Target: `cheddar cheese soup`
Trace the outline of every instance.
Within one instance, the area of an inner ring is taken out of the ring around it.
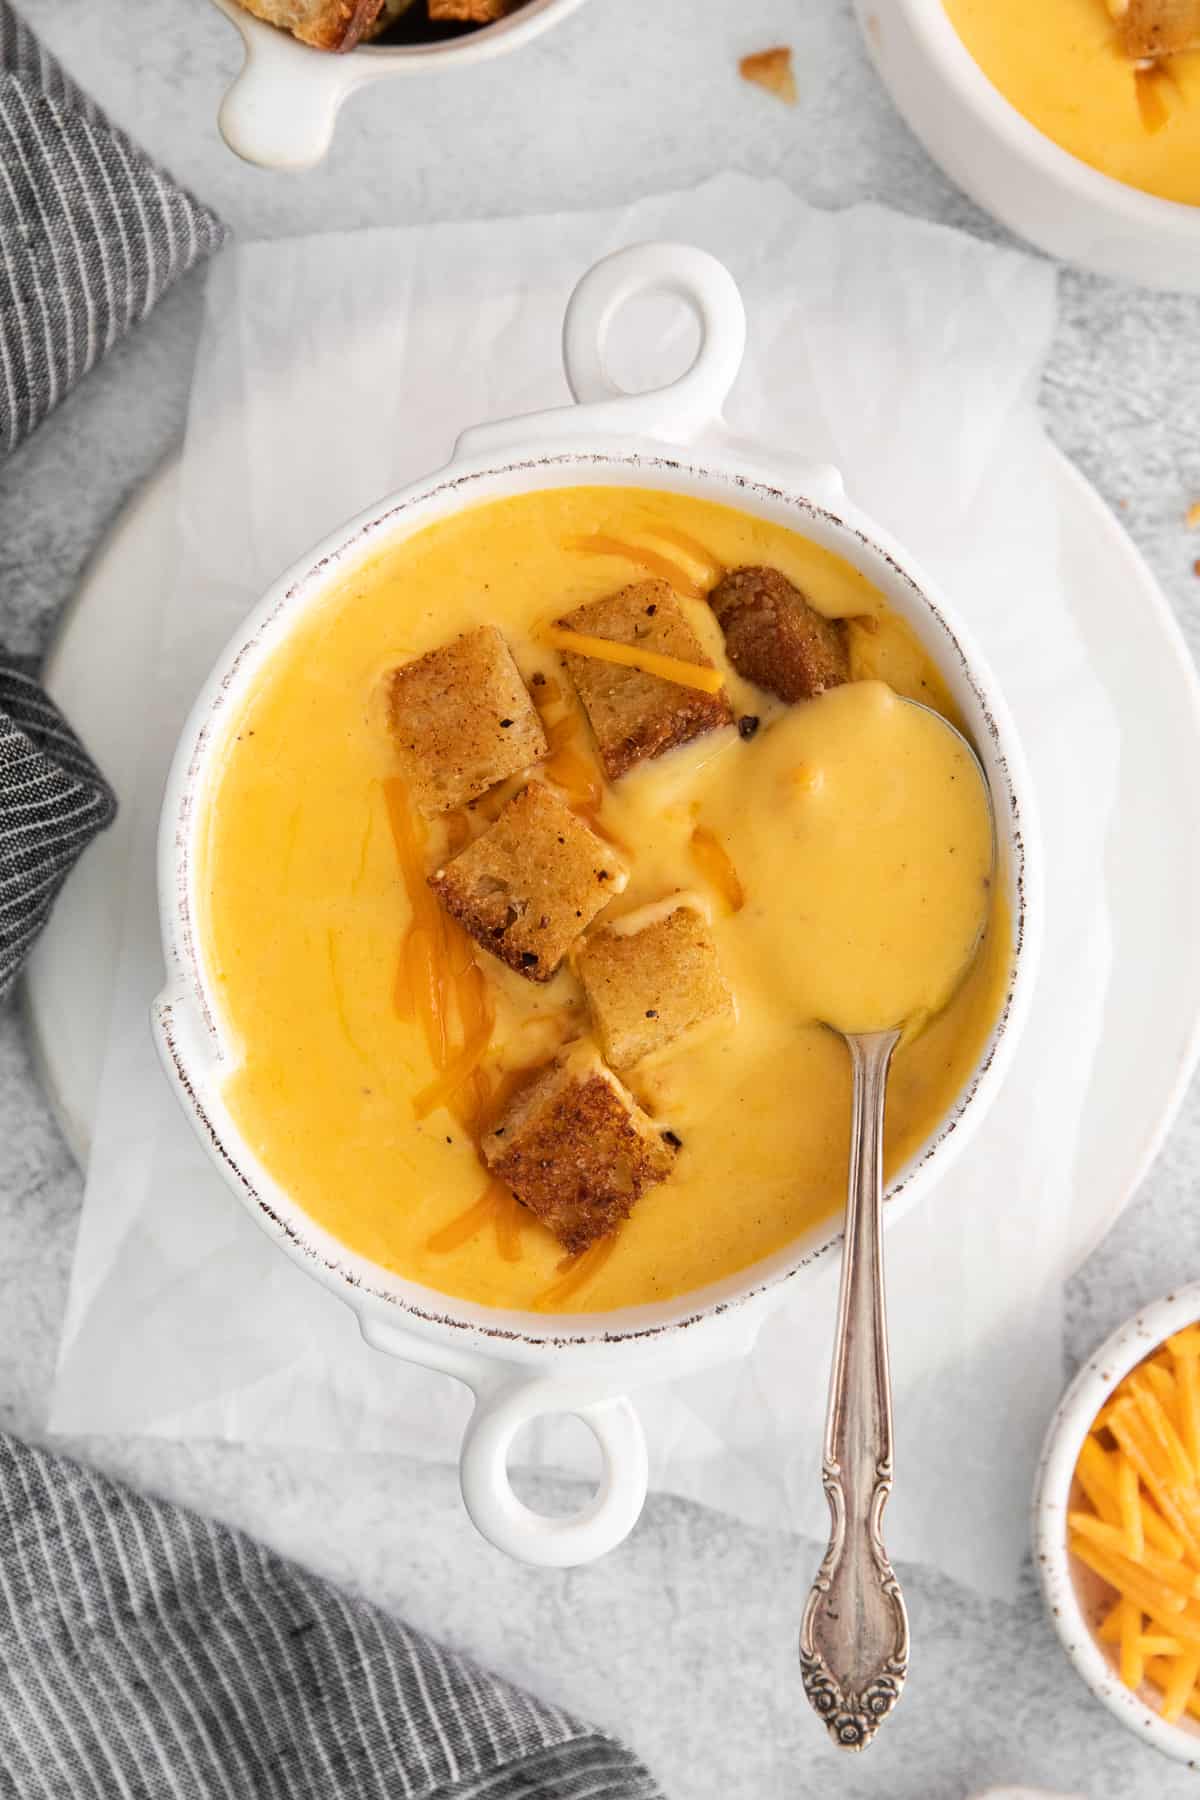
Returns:
[[[859,571],[797,533],[718,504],[659,492],[606,487],[546,490],[465,510],[416,534],[335,586],[270,659],[228,733],[206,800],[196,888],[205,966],[229,1051],[226,1094],[233,1117],[274,1177],[322,1227],[355,1252],[426,1286],[492,1306],[584,1312],[658,1301],[737,1273],[827,1219],[842,1204],[847,1172],[850,1082],[847,1048],[833,1030],[906,1023],[889,1090],[887,1166],[896,1169],[929,1139],[969,1079],[1004,1003],[1013,929],[992,865],[990,824],[969,750],[905,695],[955,718],[952,702],[923,647]],[[980,916],[987,932],[964,980]]]
[[[994,86],[1043,134],[1084,162],[1119,181],[1165,199],[1194,205],[1200,203],[1200,0],[945,0],[947,14],[967,49]]]

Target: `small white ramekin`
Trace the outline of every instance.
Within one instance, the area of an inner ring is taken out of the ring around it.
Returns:
[[[315,49],[251,15],[235,0],[213,0],[241,33],[245,55],[242,69],[225,95],[217,119],[227,145],[246,161],[276,170],[296,170],[314,166],[328,152],[340,106],[352,92],[377,80],[464,68],[506,53],[536,37],[583,4],[583,0],[531,0],[511,15],[465,35],[423,44],[364,44],[343,55]]]
[[[1119,1679],[1116,1647],[1101,1643],[1094,1630],[1111,1594],[1068,1550],[1067,1512],[1079,1499],[1073,1476],[1080,1449],[1099,1410],[1120,1381],[1171,1334],[1200,1320],[1200,1282],[1178,1288],[1138,1312],[1088,1359],[1065,1394],[1047,1434],[1035,1487],[1033,1534],[1038,1573],[1052,1621],[1070,1660],[1091,1691],[1126,1727],[1175,1760],[1200,1770],[1200,1722],[1186,1715],[1178,1724],[1165,1721],[1155,1709],[1153,1688],[1131,1691]]]
[[[961,41],[939,0],[855,0],[856,11],[871,58],[900,113],[934,160],[972,198],[1005,225],[1051,255],[1144,286],[1200,293],[1200,209],[1147,194],[1090,167],[1039,131],[992,84]]]

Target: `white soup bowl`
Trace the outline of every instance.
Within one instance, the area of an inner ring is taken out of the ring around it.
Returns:
[[[371,1345],[465,1381],[477,1398],[462,1450],[462,1491],[473,1520],[494,1543],[531,1562],[566,1565],[596,1556],[623,1538],[638,1517],[646,1486],[646,1451],[629,1391],[747,1353],[765,1317],[840,1240],[840,1219],[830,1219],[735,1277],[662,1303],[597,1314],[555,1315],[489,1309],[419,1285],[352,1253],[315,1224],[258,1159],[226,1108],[223,1087],[230,1055],[199,930],[198,851],[208,799],[231,721],[290,632],[360,563],[465,506],[531,491],[580,484],[648,487],[716,500],[801,532],[861,569],[932,654],[966,722],[990,784],[999,836],[999,864],[1013,919],[1012,974],[1001,1013],[969,1081],[932,1137],[889,1184],[888,1217],[894,1219],[940,1178],[980,1124],[1013,1052],[1029,1003],[1041,933],[1040,857],[1026,766],[1004,700],[960,617],[905,553],[848,500],[836,470],[734,447],[720,413],[741,361],[746,329],[741,297],[727,270],[704,252],[674,244],[649,244],[617,252],[586,275],[570,302],[565,323],[565,364],[577,405],[467,431],[446,468],[381,501],[330,535],[275,583],[225,648],[184,726],[167,785],[160,830],[159,883],[167,978],[153,1015],[163,1061],[181,1103],[221,1172],[280,1250],[352,1307]],[[549,1412],[576,1412],[598,1437],[605,1462],[600,1489],[588,1508],[572,1519],[546,1519],[522,1506],[509,1485],[505,1455],[523,1422]],[[665,291],[685,299],[698,316],[702,343],[690,371],[664,389],[630,396],[616,388],[604,364],[609,325],[618,308],[636,295]]]

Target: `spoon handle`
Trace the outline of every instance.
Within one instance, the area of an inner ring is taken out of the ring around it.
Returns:
[[[882,1265],[882,1147],[887,1075],[898,1031],[847,1037],[853,1065],[853,1128],[841,1284],[821,1475],[832,1517],[831,1541],[806,1604],[800,1635],[800,1662],[806,1694],[840,1748],[865,1748],[898,1701],[907,1674],[909,1642],[906,1608],[882,1540],[882,1516],[893,1481],[892,1413]]]

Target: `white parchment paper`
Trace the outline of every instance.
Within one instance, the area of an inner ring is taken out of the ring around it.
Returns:
[[[1060,592],[1050,452],[1035,414],[1036,383],[1054,321],[1054,274],[1047,264],[872,207],[832,216],[809,209],[784,187],[732,176],[610,213],[366,233],[238,247],[213,266],[180,480],[178,579],[164,599],[162,646],[147,649],[145,751],[116,998],[51,1421],[60,1432],[221,1437],[452,1460],[468,1403],[453,1383],[366,1349],[347,1309],[276,1252],[209,1165],[156,1068],[146,1016],[161,976],[153,888],[153,833],[168,755],[192,696],[230,630],[276,573],[343,517],[443,461],[465,425],[567,400],[557,353],[563,310],[573,284],[597,255],[655,235],[696,241],[728,262],[747,297],[750,351],[728,412],[734,430],[841,466],[853,496],[917,554],[953,596],[983,643],[1015,713],[1037,783],[1047,853],[1048,931],[1039,992],[1018,1060],[987,1122],[944,1185],[888,1235],[900,1474],[889,1527],[891,1549],[999,1596],[1015,1592],[1035,1450],[1060,1388],[1060,1316],[1077,1127],[1102,1013],[1109,955],[1100,858],[1115,785],[1117,729]],[[655,1484],[754,1520],[823,1536],[827,1525],[817,1472],[836,1273],[831,1267],[789,1297],[746,1362],[642,1395]],[[692,326],[665,301],[625,327],[629,376],[662,381],[685,363]],[[572,1469],[570,1443],[545,1435],[534,1458]]]

